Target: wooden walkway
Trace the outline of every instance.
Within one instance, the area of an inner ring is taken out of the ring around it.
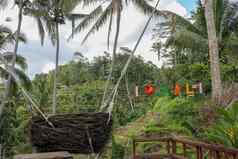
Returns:
[[[55,152],[41,153],[27,154],[23,154],[14,156],[14,159],[73,159],[73,157],[70,153],[62,151],[63,152]]]
[[[143,138],[137,138],[133,140],[133,150],[132,159],[190,159],[189,156],[192,153],[194,159],[238,159],[238,149],[230,148],[225,148],[224,146],[218,145],[209,144],[201,142],[188,140],[186,139],[172,137],[156,138],[145,138],[141,137]],[[154,153],[148,154],[137,154],[136,151],[136,146],[140,143],[144,143],[146,142],[158,142],[165,147],[163,152],[166,152],[166,154],[162,155],[158,151],[155,155]]]

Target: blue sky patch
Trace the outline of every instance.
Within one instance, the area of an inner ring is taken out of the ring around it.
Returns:
[[[178,0],[178,2],[184,6],[189,12],[193,11],[196,7],[197,1],[199,0]]]

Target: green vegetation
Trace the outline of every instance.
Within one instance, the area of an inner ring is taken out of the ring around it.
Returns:
[[[228,147],[234,147],[238,148],[238,139],[237,135],[238,129],[238,117],[237,119],[238,111],[238,107],[237,103],[227,110],[223,109],[222,108],[218,109],[219,118],[215,123],[209,130],[206,135],[207,135],[208,140],[222,144]]]
[[[36,0],[32,1],[24,0],[16,0],[15,3],[18,8],[18,23],[16,32],[0,24],[0,75],[2,83],[0,85],[0,159],[10,159],[16,154],[33,152],[29,137],[29,125],[32,115],[39,115],[39,111],[45,114],[98,112],[103,104],[109,104],[113,93],[117,96],[113,99],[114,105],[112,110],[113,120],[113,131],[112,138],[102,154],[101,158],[109,159],[119,159],[130,156],[132,146],[131,139],[140,135],[173,136],[181,136],[210,143],[222,144],[227,147],[238,148],[238,65],[238,57],[237,53],[238,45],[238,33],[237,2],[232,2],[225,0],[208,0],[204,7],[199,0],[197,9],[192,12],[190,18],[185,18],[169,11],[155,10],[155,16],[165,18],[153,28],[155,40],[152,48],[158,55],[158,59],[165,61],[160,68],[151,62],[147,62],[140,56],[134,56],[119,86],[117,91],[113,90],[122,74],[123,69],[132,52],[129,48],[118,48],[118,43],[121,24],[121,19],[124,9],[131,3],[146,15],[152,12],[153,8],[147,0],[121,0],[101,1],[94,2],[89,0]],[[22,32],[21,28],[24,16],[33,17],[38,27],[40,41],[42,45],[47,31],[53,45],[56,45],[56,69],[44,74],[43,73],[35,75],[34,79],[30,80],[26,73],[28,60],[18,54],[18,48],[19,42],[26,43],[27,39]],[[91,35],[108,23],[107,42],[109,48],[111,33],[115,32],[112,55],[106,52],[101,56],[95,57],[90,62],[83,53],[75,52],[75,59],[63,65],[58,66],[60,42],[59,27],[64,24],[66,18],[72,22],[72,34],[69,41],[83,31],[89,29],[82,43],[86,41]],[[185,83],[195,84],[202,81],[203,87],[203,93],[190,97],[185,94]],[[139,146],[139,152],[155,152],[162,145],[147,143]],[[82,5],[90,10],[92,5],[98,5],[86,14],[71,14],[77,5]],[[155,94],[151,96],[144,94],[144,86],[151,81],[156,88]],[[181,85],[182,94],[176,98],[173,94],[175,82]],[[0,0],[0,10],[7,6],[8,0]],[[139,85],[139,94],[137,97],[134,89]],[[86,158],[82,155],[75,155],[76,159]],[[116,25],[115,31],[112,30],[114,20]],[[81,20],[79,24],[75,24],[76,20]],[[9,51],[9,48],[14,48],[14,51]],[[35,105],[39,106],[37,112]],[[194,154],[190,153],[191,159]]]

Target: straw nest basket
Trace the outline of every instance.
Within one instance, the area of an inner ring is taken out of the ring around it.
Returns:
[[[101,152],[107,143],[111,136],[112,124],[112,119],[110,118],[108,113],[104,113],[100,112],[101,113],[90,113],[70,114],[54,115],[49,117],[48,119],[54,126],[54,128],[49,125],[45,120],[37,116],[32,118],[30,125],[30,133],[32,145],[36,148],[38,152],[67,151],[73,153],[80,153],[84,154],[97,153]]]

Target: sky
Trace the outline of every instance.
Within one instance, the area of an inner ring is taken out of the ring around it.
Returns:
[[[36,73],[46,73],[53,69],[55,64],[55,49],[52,45],[48,37],[47,37],[45,41],[44,46],[41,46],[37,30],[37,26],[33,19],[24,15],[23,19],[22,32],[26,34],[28,40],[27,44],[19,44],[19,54],[23,55],[26,59],[28,63],[28,68],[27,73],[32,79]],[[103,55],[104,51],[111,52],[111,46],[110,50],[107,50],[107,34],[107,25],[93,35],[89,37],[88,41],[82,46],[81,43],[82,39],[86,33],[86,31],[76,35],[74,39],[68,42],[67,40],[71,32],[71,23],[67,22],[66,24],[60,26],[60,64],[65,64],[74,59],[74,52],[81,52],[87,59],[92,60],[96,56]],[[119,40],[119,47],[128,47],[132,49],[140,34],[148,18],[131,5],[123,10]],[[151,51],[151,47],[153,42],[152,37],[153,34],[152,29],[154,26],[161,19],[154,19],[148,28],[137,50],[136,55],[141,55],[147,61],[151,61],[158,66],[162,65],[163,61],[158,61],[157,55]],[[159,10],[169,10],[174,12],[184,17],[188,17],[190,13],[196,6],[196,0],[160,0]],[[13,8],[12,4],[8,8],[3,11],[0,11],[0,25],[6,25],[15,30],[17,26],[17,7]],[[79,7],[74,8],[76,9],[72,12],[78,13],[83,10]],[[13,20],[10,22],[6,22],[5,19],[9,17]],[[112,40],[110,43],[112,47]]]

